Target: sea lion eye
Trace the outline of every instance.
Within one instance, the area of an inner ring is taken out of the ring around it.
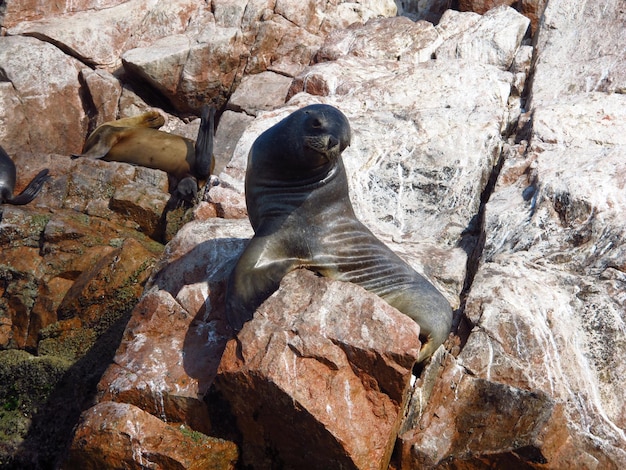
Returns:
[[[318,129],[322,128],[322,123],[318,118],[314,118],[311,124],[311,125],[314,129]]]

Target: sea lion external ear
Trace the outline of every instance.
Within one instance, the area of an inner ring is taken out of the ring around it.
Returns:
[[[193,172],[199,179],[203,180],[209,177],[214,168],[214,157],[213,153],[214,143],[214,133],[215,107],[204,105],[202,109],[201,121],[195,146],[195,162]]]

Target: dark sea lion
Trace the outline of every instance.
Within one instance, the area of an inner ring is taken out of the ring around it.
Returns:
[[[85,143],[82,154],[72,156],[123,162],[165,171],[176,180],[178,191],[185,200],[195,196],[198,186],[197,180],[203,181],[209,177],[214,167],[213,149],[215,108],[204,105],[202,111],[201,122],[196,141],[177,135],[158,130],[165,122],[163,116],[155,111],[150,111],[137,116],[107,122],[99,126],[90,134]]]
[[[420,327],[422,343],[419,361],[426,359],[446,340],[451,329],[452,311],[448,302],[438,290],[377,238],[356,217],[349,199],[347,176],[340,153],[350,144],[351,132],[348,120],[340,111],[330,105],[311,105],[296,111],[260,135],[250,149],[245,181],[246,200],[249,218],[255,233],[239,259],[229,279],[226,297],[226,313],[232,328],[238,331],[263,301],[277,289],[282,278],[290,271],[303,267],[333,279],[355,283],[376,294],[417,322]]]
[[[0,204],[24,205],[29,203],[38,195],[42,188],[45,181],[49,178],[48,174],[50,170],[46,169],[42,170],[34,177],[20,194],[14,197],[13,194],[16,182],[16,168],[13,161],[0,145]]]

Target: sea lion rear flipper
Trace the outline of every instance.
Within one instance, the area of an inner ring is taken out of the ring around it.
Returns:
[[[7,202],[13,205],[24,205],[30,202],[38,195],[41,190],[43,186],[44,182],[50,178],[48,174],[49,170],[48,169],[44,169],[37,174],[20,194],[6,201]]]
[[[213,170],[214,166],[214,158],[213,154],[214,140],[214,134],[215,108],[204,105],[202,109],[201,121],[195,145],[195,158],[194,167],[192,170],[194,175],[203,180],[208,178]]]

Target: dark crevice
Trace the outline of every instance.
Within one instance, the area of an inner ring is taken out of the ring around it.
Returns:
[[[76,59],[91,69],[95,69],[98,64],[94,61],[78,53],[78,52],[67,45],[52,38],[44,34],[36,32],[22,33],[21,35],[27,37],[32,37],[39,40],[50,44],[57,48],[65,54]]]
[[[461,350],[466,342],[471,331],[474,326],[465,313],[467,301],[470,292],[482,258],[486,240],[485,221],[486,206],[495,190],[499,176],[506,159],[507,146],[503,145],[499,155],[480,197],[480,205],[477,213],[472,219],[463,233],[459,245],[467,253],[466,274],[463,287],[460,296],[460,306],[455,312],[453,323],[453,330],[460,339]],[[534,70],[536,49],[535,49],[526,81],[521,96],[521,114],[517,121],[512,123],[502,136],[503,142],[513,142],[517,145],[524,140],[529,141],[532,129],[532,113],[526,112],[522,103],[528,103],[532,85],[532,77]]]

